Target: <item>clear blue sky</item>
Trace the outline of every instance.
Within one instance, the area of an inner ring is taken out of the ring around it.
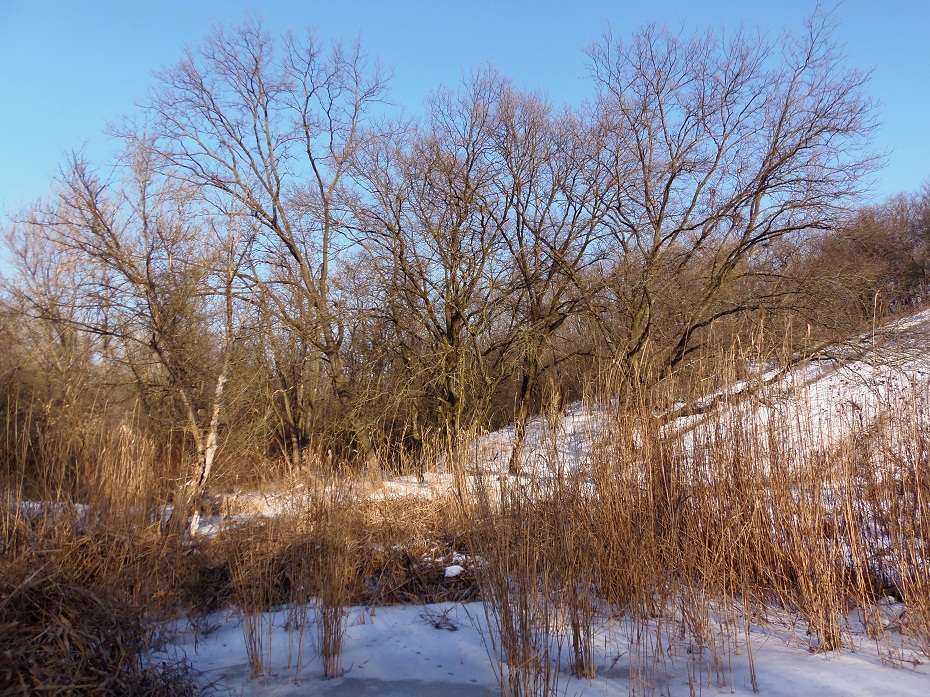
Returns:
[[[393,99],[414,111],[433,87],[457,83],[462,73],[489,61],[524,87],[543,87],[554,101],[577,102],[592,93],[591,85],[584,80],[584,48],[610,26],[615,34],[627,36],[640,25],[655,20],[688,30],[744,23],[777,32],[785,28],[798,28],[814,6],[814,0],[785,0],[755,3],[739,0],[506,1],[406,2],[399,0],[266,1],[246,3],[235,0],[94,1],[0,0],[0,212],[11,213],[46,192],[65,151],[83,146],[92,161],[106,160],[114,146],[103,133],[107,122],[129,113],[151,83],[151,71],[179,60],[183,46],[204,36],[215,22],[238,24],[247,9],[255,9],[275,32],[314,26],[322,36],[351,38],[360,33],[365,47],[394,69]],[[930,0],[847,0],[838,7],[839,36],[854,67],[875,68],[870,91],[882,102],[877,147],[889,151],[888,164],[875,181],[876,198],[917,189],[930,170]]]

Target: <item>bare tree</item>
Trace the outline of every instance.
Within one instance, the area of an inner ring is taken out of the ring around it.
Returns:
[[[723,318],[763,307],[767,299],[749,293],[753,276],[772,272],[765,258],[769,246],[778,239],[833,227],[876,163],[867,150],[875,106],[863,93],[868,75],[848,68],[840,51],[831,39],[831,20],[819,12],[810,18],[802,34],[771,38],[740,30],[728,36],[709,33],[684,38],[650,25],[626,43],[607,37],[590,50],[591,70],[598,88],[597,108],[602,146],[599,176],[606,177],[613,188],[607,228],[617,251],[607,313],[617,322],[608,333],[611,347],[624,364],[635,370],[648,358],[661,368],[676,365],[698,346],[698,333]]]
[[[586,271],[597,258],[595,249],[604,211],[603,194],[587,171],[594,159],[586,119],[567,112],[555,116],[550,105],[539,95],[507,87],[498,95],[495,149],[502,165],[495,181],[501,199],[507,201],[506,220],[501,221],[510,269],[500,300],[513,312],[513,344],[520,361],[514,441],[510,464],[511,474],[519,474],[520,458],[532,397],[544,370],[571,356],[578,349],[558,350],[553,340],[566,321],[586,308],[590,289],[585,281]]]
[[[445,434],[452,438],[461,430],[471,397],[490,394],[500,378],[500,334],[509,338],[511,331],[498,331],[505,245],[503,234],[510,204],[495,184],[501,165],[493,144],[497,129],[496,106],[504,82],[494,73],[487,71],[476,74],[459,92],[439,91],[430,102],[424,126],[367,148],[356,161],[360,177],[366,178],[366,194],[356,205],[370,267],[379,275],[382,294],[379,304],[392,325],[404,364],[437,404],[438,420]]]
[[[545,369],[572,353],[555,349],[554,337],[567,320],[585,307],[590,296],[585,279],[604,210],[603,193],[588,176],[594,159],[586,119],[568,112],[556,116],[543,96],[516,89],[496,72],[488,68],[473,75],[457,93],[439,92],[430,103],[426,122],[362,150],[355,162],[367,193],[355,204],[370,270],[381,279],[376,304],[394,330],[393,339],[412,384],[435,400],[438,423],[447,435],[460,431],[466,410],[476,419],[484,418],[499,386],[516,372],[519,379],[512,470],[517,471],[532,396]]]
[[[325,47],[312,33],[300,38],[290,34],[278,47],[259,21],[249,21],[234,30],[218,29],[177,65],[161,73],[146,109],[156,133],[155,147],[165,167],[192,184],[206,189],[221,208],[233,201],[250,213],[265,232],[266,265],[288,265],[310,313],[291,311],[288,305],[293,287],[280,294],[273,293],[274,276],[259,273],[252,281],[268,285],[279,317],[307,339],[325,360],[334,395],[345,412],[353,414],[354,386],[341,352],[345,329],[333,298],[333,278],[348,240],[344,237],[346,218],[340,197],[348,183],[348,164],[356,151],[371,135],[365,128],[367,118],[385,96],[385,77],[377,65],[371,67],[357,42],[348,46],[338,43]],[[375,452],[364,424],[354,423],[353,434],[367,461],[375,463]]]
[[[83,484],[81,454],[85,446],[83,425],[98,414],[100,377],[108,372],[105,343],[80,330],[80,326],[98,312],[86,307],[83,297],[89,270],[64,248],[42,234],[42,216],[40,211],[31,211],[6,229],[9,255],[15,273],[0,282],[0,337],[2,341],[0,371],[0,408],[3,412],[7,467],[18,461],[23,468],[22,473],[45,495],[80,495]]]
[[[810,241],[803,256],[792,265],[793,281],[805,299],[799,305],[805,319],[816,327],[823,327],[830,334],[844,335],[861,328],[864,323],[926,304],[930,285],[930,184],[925,184],[923,193],[897,195],[882,203],[857,210],[841,226]]]
[[[267,391],[264,397],[273,417],[275,440],[287,466],[293,471],[307,464],[314,432],[314,417],[319,415],[318,404],[325,400],[327,379],[318,350],[304,331],[294,331],[291,322],[297,322],[305,326],[312,326],[312,321],[305,316],[313,312],[308,308],[304,294],[296,291],[289,299],[281,299],[281,292],[296,285],[284,282],[275,290],[279,301],[283,301],[288,310],[289,321],[282,321],[275,309],[276,303],[263,295],[259,297],[260,317],[253,348],[266,375]]]

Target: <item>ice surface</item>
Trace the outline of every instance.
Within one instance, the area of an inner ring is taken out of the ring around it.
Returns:
[[[474,697],[500,694],[481,635],[486,623],[480,603],[462,605],[401,606],[351,609],[343,659],[344,677],[324,682],[319,661],[314,657],[312,623],[305,639],[304,654],[307,661],[296,682],[295,666],[288,667],[288,656],[295,654],[296,633],[285,630],[285,613],[270,614],[271,630],[265,633],[266,673],[252,679],[243,635],[236,615],[212,617],[214,631],[198,637],[181,623],[176,647],[190,658],[209,694],[253,696],[342,695],[406,695],[412,697]],[[774,697],[808,695],[861,697],[893,694],[903,697],[926,697],[930,692],[930,672],[927,665],[905,662],[912,654],[902,655],[904,667],[889,667],[878,656],[863,633],[854,652],[812,653],[804,640],[789,623],[773,623],[750,630],[760,694]],[[754,695],[745,647],[731,658],[733,670],[713,671],[709,656],[694,655],[693,647],[671,642],[661,660],[667,681],[656,693],[680,697],[695,693]],[[590,682],[569,677],[566,657],[562,658],[559,692],[568,695],[628,695],[631,676],[638,673],[622,631],[609,634],[602,629],[596,641],[597,676]],[[446,617],[456,630],[436,629],[436,618]]]

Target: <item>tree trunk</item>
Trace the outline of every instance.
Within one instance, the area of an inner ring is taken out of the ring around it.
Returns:
[[[169,527],[182,528],[182,522],[186,521],[187,513],[193,510],[187,529],[191,537],[196,536],[200,522],[200,514],[199,507],[201,498],[212,469],[218,445],[218,433],[223,395],[228,377],[229,359],[228,354],[222,370],[218,377],[214,393],[211,418],[206,434],[199,427],[194,408],[186,389],[179,387],[179,392],[185,406],[198,453],[198,469],[194,476],[184,484],[180,493],[181,505],[175,505],[168,523]]]
[[[529,414],[532,393],[538,383],[539,367],[539,360],[534,356],[526,358],[522,375],[517,412],[515,416],[515,431],[508,471],[511,476],[519,476],[521,472],[521,457],[526,435],[526,427]]]

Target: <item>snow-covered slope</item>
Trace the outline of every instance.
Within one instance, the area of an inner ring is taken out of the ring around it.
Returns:
[[[774,423],[784,430],[780,436],[800,444],[828,446],[856,428],[866,427],[882,414],[927,387],[930,376],[930,310],[888,325],[873,335],[858,337],[848,344],[834,349],[828,357],[802,364],[763,387],[736,407],[742,418],[752,419],[764,429]]]

